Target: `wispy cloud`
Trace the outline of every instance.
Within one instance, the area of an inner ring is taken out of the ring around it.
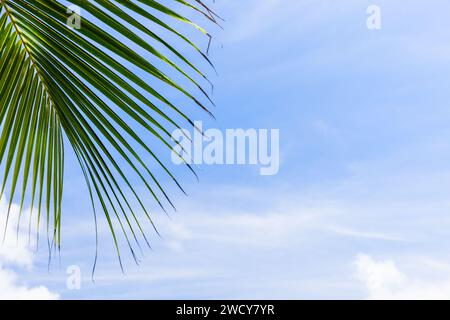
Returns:
[[[398,237],[376,232],[372,232],[356,230],[349,228],[342,227],[338,226],[330,226],[329,230],[339,235],[350,237],[361,238],[372,239],[376,240],[397,241],[404,241],[404,240]]]

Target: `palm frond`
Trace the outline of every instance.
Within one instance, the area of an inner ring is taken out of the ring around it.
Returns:
[[[133,208],[135,202],[151,223],[151,217],[127,170],[134,172],[146,188],[148,194],[165,210],[165,203],[174,205],[156,176],[155,170],[163,172],[182,190],[178,181],[156,153],[152,145],[135,132],[137,127],[150,135],[168,150],[172,150],[175,144],[170,138],[170,129],[179,128],[184,124],[194,125],[189,115],[167,97],[168,93],[177,94],[191,104],[210,113],[205,105],[212,103],[204,87],[209,80],[188,56],[187,48],[210,63],[203,51],[169,21],[181,22],[187,27],[191,26],[208,36],[206,31],[179,12],[193,10],[214,23],[217,17],[199,0],[192,4],[186,0],[170,0],[170,6],[154,0],[94,0],[70,0],[71,4],[79,7],[84,14],[81,18],[81,29],[68,28],[67,1],[41,0],[0,0],[0,163],[3,169],[0,198],[8,190],[10,208],[15,196],[20,198],[20,212],[27,200],[32,208],[30,216],[37,215],[37,231],[43,215],[46,219],[47,236],[58,248],[61,243],[61,226],[64,167],[64,144],[68,142],[77,157],[89,191],[94,213],[99,210],[105,215],[120,259],[118,232],[124,237],[134,257],[134,248],[140,236],[148,243],[141,220]],[[137,145],[158,165],[151,167],[142,154],[136,151]],[[183,51],[175,48],[174,42],[183,46]]]

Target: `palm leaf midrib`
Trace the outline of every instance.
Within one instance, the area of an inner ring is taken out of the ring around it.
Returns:
[[[0,0],[0,9],[3,7],[9,20],[12,24],[19,41],[21,45],[24,49],[26,51],[26,55],[30,58],[30,62],[32,67],[37,74],[40,80],[41,85],[42,85],[44,90],[50,101],[50,105],[54,105],[55,103],[44,77],[43,77],[41,72],[37,64],[33,55],[30,51],[22,34],[22,32],[17,24],[13,15],[9,7],[8,8],[7,0]]]

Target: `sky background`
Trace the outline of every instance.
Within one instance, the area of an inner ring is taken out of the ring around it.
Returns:
[[[67,150],[61,260],[52,262],[48,271],[48,254],[44,246],[36,253],[26,247],[14,245],[15,236],[8,237],[10,244],[0,247],[0,297],[24,297],[78,299],[366,299],[399,298],[450,298],[450,89],[450,2],[443,0],[420,1],[312,0],[218,0],[211,6],[226,19],[223,30],[214,30],[215,37],[210,54],[220,75],[213,75],[216,121],[207,120],[205,126],[217,128],[253,128],[280,129],[280,172],[275,176],[260,176],[256,166],[201,166],[198,171],[200,182],[185,173],[182,179],[189,196],[173,192],[178,211],[169,218],[157,211],[155,219],[163,238],[151,236],[153,250],[145,250],[138,267],[124,248],[125,275],[121,272],[108,230],[101,225],[99,255],[94,284],[90,278],[95,252],[95,234],[89,198],[73,155]],[[382,16],[382,30],[367,30],[368,5],[380,5]],[[81,290],[68,290],[66,269],[72,265],[80,266],[82,274]],[[5,212],[5,202],[0,202],[0,209]]]

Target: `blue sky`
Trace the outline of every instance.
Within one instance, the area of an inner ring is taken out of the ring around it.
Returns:
[[[226,20],[223,31],[216,30],[210,55],[220,74],[213,78],[216,121],[207,120],[205,125],[218,128],[280,128],[281,140],[281,167],[277,176],[261,176],[253,166],[200,166],[200,183],[185,173],[182,180],[190,196],[186,197],[173,190],[178,210],[169,220],[163,213],[156,213],[156,220],[163,238],[152,237],[153,251],[148,250],[138,267],[124,251],[125,275],[121,273],[108,231],[101,226],[99,258],[94,285],[90,276],[95,249],[91,209],[76,163],[69,151],[66,167],[64,237],[60,263],[55,261],[47,272],[47,252],[44,248],[31,257],[29,250],[4,247],[0,250],[0,279],[6,279],[0,287],[0,297],[8,290],[52,297],[93,299],[98,298],[154,299],[275,298],[303,299],[316,298],[362,299],[367,298],[450,298],[450,128],[450,89],[450,36],[449,3],[443,0],[419,1],[313,0],[243,0],[239,1],[217,1],[213,6]],[[376,31],[366,29],[367,7],[376,4],[382,9],[382,29]],[[80,265],[83,279],[80,291],[66,288],[66,267]]]

